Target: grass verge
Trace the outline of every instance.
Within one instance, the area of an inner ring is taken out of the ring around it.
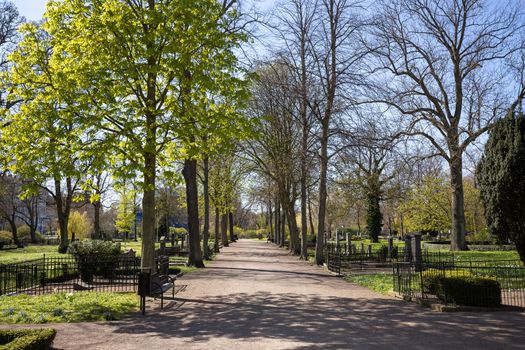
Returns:
[[[393,291],[393,277],[391,273],[378,273],[374,274],[369,274],[353,275],[343,276],[344,280],[354,283],[372,290],[383,294],[387,294]]]
[[[138,309],[138,296],[134,293],[110,293],[88,292],[78,292],[74,293],[59,293],[36,296],[21,295],[13,296],[4,296],[0,297],[0,323],[18,323],[27,324],[55,322],[70,322],[116,320],[121,318],[125,314]]]

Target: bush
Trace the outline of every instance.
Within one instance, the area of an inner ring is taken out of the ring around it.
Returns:
[[[56,330],[52,329],[26,329],[22,330],[0,330],[0,350],[45,350],[50,349],[56,334]]]
[[[28,243],[43,243],[45,238],[44,237],[41,233],[37,231],[35,234],[36,241],[34,242],[31,241],[30,228],[28,225],[23,225],[17,228],[17,233],[20,241],[25,244]]]
[[[265,229],[246,229],[248,230],[240,231],[238,234],[239,238],[250,239],[258,239],[259,237],[266,238],[267,232]]]
[[[69,253],[70,253],[77,258],[91,257],[96,258],[105,258],[119,255],[121,249],[120,244],[114,244],[109,241],[96,240],[86,239],[88,240],[78,241],[72,242],[69,247]]]
[[[12,233],[9,231],[2,231],[4,230],[0,231],[0,246],[9,245],[10,243],[13,239]]]
[[[422,289],[424,293],[435,294],[439,299],[448,303],[453,303],[458,305],[475,306],[487,306],[489,307],[501,305],[501,288],[499,282],[494,278],[477,276],[467,271],[455,270],[457,271],[431,269],[422,273]]]

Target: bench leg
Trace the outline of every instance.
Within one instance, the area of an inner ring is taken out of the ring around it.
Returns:
[[[161,293],[161,309],[163,309],[163,293]]]
[[[145,296],[140,296],[140,308],[143,316],[144,314],[145,316],[145,311],[146,305],[145,300]]]

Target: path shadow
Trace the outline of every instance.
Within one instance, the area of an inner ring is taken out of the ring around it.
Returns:
[[[516,312],[476,314],[441,314],[428,312],[420,307],[396,300],[380,299],[326,298],[316,295],[288,294],[271,294],[258,292],[254,294],[240,293],[200,300],[176,297],[174,302],[183,306],[177,308],[150,312],[144,317],[136,316],[111,324],[115,333],[152,334],[165,338],[183,337],[198,342],[205,342],[216,337],[227,337],[233,339],[267,338],[292,340],[309,344],[299,349],[305,350],[322,349],[347,349],[351,348],[368,349],[403,347],[411,349],[440,348],[454,349],[474,346],[478,349],[523,349],[525,342],[525,314]]]

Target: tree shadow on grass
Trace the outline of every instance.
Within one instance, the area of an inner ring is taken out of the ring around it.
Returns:
[[[239,293],[220,297],[213,297],[203,300],[176,298],[172,306],[163,310],[149,310],[145,317],[136,316],[110,324],[116,333],[153,334],[163,338],[184,338],[199,342],[206,342],[218,336],[247,341],[251,338],[284,339],[308,344],[299,349],[347,349],[351,348],[368,349],[403,347],[413,349],[436,348],[469,348],[488,349],[499,348],[514,349],[523,348],[525,341],[524,314],[515,312],[475,313],[431,313],[418,306],[396,300],[382,299],[326,298],[316,295],[290,294],[275,294],[258,292],[254,294]]]

